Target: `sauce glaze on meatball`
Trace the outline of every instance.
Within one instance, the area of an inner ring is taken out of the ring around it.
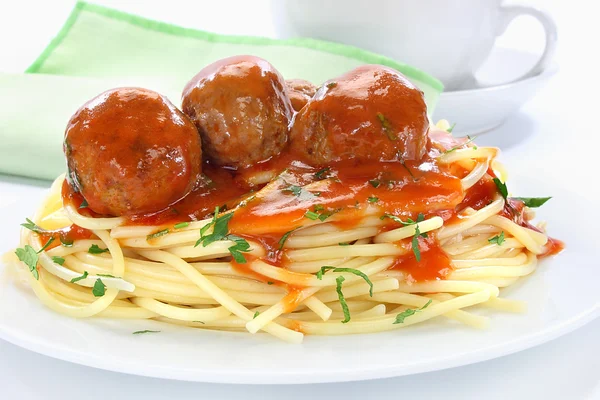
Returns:
[[[286,92],[284,80],[276,69],[268,62],[260,58],[252,56],[235,56],[218,61],[204,68],[187,84],[183,92],[182,109],[196,125],[201,134],[205,158],[218,165],[236,168],[244,168],[278,155],[287,143],[289,124],[292,117],[292,107]]]
[[[288,93],[293,109],[297,112],[308,103],[309,100],[313,97],[317,90],[317,87],[310,82],[302,79],[291,79],[285,81]]]
[[[357,68],[335,79],[326,82],[304,108],[297,114],[290,134],[291,148],[292,152],[311,164],[318,165],[347,160],[364,161],[398,161],[419,159],[424,155],[429,124],[423,93],[398,72],[390,68],[378,65],[366,65]]]
[[[201,174],[202,158],[200,137],[193,123],[167,99],[156,92],[139,88],[117,88],[105,92],[86,103],[70,119],[65,133],[64,150],[67,159],[69,183],[86,199],[89,208],[97,213],[116,216],[151,213],[162,210],[187,195],[193,188]]]

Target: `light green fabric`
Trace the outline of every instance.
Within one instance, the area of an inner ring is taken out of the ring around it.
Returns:
[[[439,81],[414,68],[385,57],[349,46],[310,39],[277,40],[264,38],[221,35],[174,26],[86,3],[79,2],[63,28],[49,46],[24,74],[0,74],[0,172],[31,177],[51,179],[64,171],[62,140],[65,126],[71,114],[86,100],[107,89],[120,86],[142,86],[166,94],[176,105],[180,105],[180,93],[186,82],[207,64],[224,57],[240,54],[253,54],[267,59],[287,78],[303,78],[318,84],[365,63],[383,64],[399,70],[423,90],[431,113],[443,86]]]

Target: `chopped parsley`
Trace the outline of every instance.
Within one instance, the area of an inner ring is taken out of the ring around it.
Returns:
[[[337,86],[337,82],[330,82],[325,86],[330,89],[331,89]]]
[[[167,228],[165,229],[163,229],[152,234],[147,235],[146,241],[147,240],[149,240],[157,238],[165,235],[169,233],[169,229]]]
[[[181,229],[185,228],[189,226],[189,222],[182,222],[174,225],[174,229]]]
[[[500,234],[488,239],[488,242],[493,244],[494,243],[500,246],[501,245],[503,244],[505,240],[505,235],[503,230]]]
[[[57,256],[53,256],[52,258],[53,262],[62,266],[63,264],[64,266],[65,259],[62,257]]]
[[[421,311],[426,308],[432,303],[432,299],[429,299],[429,300],[425,305],[418,309],[408,309],[398,314],[394,323],[392,324],[398,324],[403,323],[405,318],[411,316],[420,311]]]
[[[303,226],[299,226],[285,233],[284,234],[280,239],[278,242],[279,246],[279,250],[283,249],[284,245],[288,238],[292,233],[298,229],[299,229]]]
[[[331,270],[334,272],[344,272],[351,273],[360,277],[366,281],[370,288],[369,294],[372,298],[373,294],[373,284],[367,275],[361,271],[356,269],[350,268],[338,268],[330,266],[323,266],[316,274],[317,279],[322,280],[323,275],[326,271]]]
[[[113,278],[120,279],[122,278],[118,278],[113,275],[109,274],[97,274],[97,276],[102,277]]]
[[[254,319],[261,313],[258,311],[256,311],[253,316],[253,320]]]
[[[268,285],[272,285],[275,283],[271,281],[268,281],[267,283]]]
[[[73,240],[70,240],[65,237],[61,236],[59,236],[60,242],[61,240],[61,245],[65,247],[72,247],[74,242]]]
[[[311,220],[316,220],[319,218],[319,214],[315,212],[309,210],[308,209],[304,215],[307,218]]]
[[[348,246],[351,244],[348,242],[341,242],[337,244],[340,246]]]
[[[80,204],[79,209],[86,208],[88,207],[88,202],[84,199],[82,203]]]
[[[39,260],[39,254],[45,250],[55,239],[52,236],[41,249],[37,252],[29,245],[25,245],[24,248],[18,248],[14,251],[19,260],[23,262],[28,266],[30,271],[36,280],[39,280],[39,272],[37,268],[37,264]],[[29,224],[32,221],[27,220]]]
[[[107,249],[103,249],[98,246],[99,245],[94,244],[88,249],[88,253],[93,254],[99,254],[110,251]]]
[[[369,182],[374,188],[378,188],[380,185],[380,180],[378,179],[372,179],[374,180],[369,180]]]
[[[216,241],[225,240],[230,240],[234,242],[234,245],[228,248],[229,252],[237,263],[246,263],[246,259],[241,252],[248,252],[250,248],[249,243],[241,237],[234,235],[228,233],[228,226],[229,220],[233,217],[233,213],[229,213],[219,217],[219,207],[216,207],[212,221],[204,226],[200,230],[200,239],[195,243],[194,248],[201,244],[205,247]],[[212,225],[214,231],[210,234],[206,234],[206,233]]]
[[[248,252],[250,248],[249,243],[244,239],[238,236],[232,235],[228,235],[227,238],[235,243],[234,245],[228,248],[229,251],[236,262],[242,264],[248,262],[242,253],[243,252]]]
[[[394,132],[393,131],[392,126],[390,122],[382,113],[378,112],[377,117],[381,124],[384,131],[389,139],[393,141],[397,140],[398,138]]]
[[[406,221],[402,221],[399,217],[389,214],[384,214],[380,219],[382,220],[388,218],[405,226],[415,225],[415,232],[411,242],[411,247],[417,261],[419,263],[421,259],[421,255],[419,247],[419,237],[427,238],[428,236],[426,232],[421,233],[418,223],[424,221],[424,215],[421,213],[419,213],[415,221],[408,217]]]
[[[324,167],[315,173],[314,176],[315,178],[320,180],[328,177],[327,174],[330,170],[332,168],[328,167]]]
[[[159,333],[162,331],[150,330],[142,330],[140,331],[136,331],[132,333],[132,334],[136,335],[150,333]]]
[[[101,297],[105,295],[106,291],[106,287],[105,285],[99,277],[95,282],[93,287],[92,290],[92,294],[96,297]]]
[[[70,280],[71,283],[75,283],[79,281],[87,278],[89,274],[88,273],[87,271],[84,271],[82,275],[78,277],[74,278]]]
[[[349,322],[351,318],[348,306],[342,291],[342,283],[344,282],[345,278],[341,275],[336,278],[336,292],[337,292],[341,307],[345,317],[345,318],[340,322],[345,323]]]
[[[450,153],[456,150],[473,142],[478,136],[474,136],[472,139],[468,134],[467,136],[468,140],[466,142],[453,147],[450,149],[445,151],[445,155],[446,154]],[[473,146],[474,150],[477,150],[477,146]]]
[[[289,185],[289,186],[281,190],[284,192],[290,192],[294,195],[298,197],[301,195],[303,189],[302,188],[302,187],[295,185]]]
[[[493,177],[493,182],[494,182],[498,190],[506,202],[508,195],[508,191],[505,183],[501,182],[499,178],[495,177],[494,179]]]
[[[32,231],[36,233],[43,233],[47,232],[46,230],[40,227],[32,221],[30,219],[26,218],[26,223],[21,224],[21,226]]]
[[[456,125],[456,123],[454,123],[446,130],[448,133],[452,133],[452,132]]]
[[[525,206],[529,207],[530,208],[536,208],[541,206],[553,197],[539,197],[535,198],[519,197],[514,197],[512,198],[523,202]]]
[[[368,197],[368,199],[367,199],[369,203],[376,203],[380,200],[379,199],[378,197],[370,196],[372,197]]]

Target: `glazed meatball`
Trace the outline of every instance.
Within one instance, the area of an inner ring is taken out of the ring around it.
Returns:
[[[278,155],[287,143],[289,124],[292,117],[292,107],[286,92],[284,80],[276,69],[269,63],[261,58],[250,56],[237,56],[224,59],[205,67],[187,84],[183,92],[182,109],[196,125],[202,137],[204,156],[214,164],[234,168],[244,168]]]
[[[298,79],[285,80],[288,94],[294,111],[298,111],[308,103],[308,102],[314,95],[316,93],[317,87],[310,82],[305,80]]]
[[[325,83],[303,109],[297,114],[290,134],[291,148],[294,153],[311,164],[318,165],[347,160],[364,161],[370,160],[397,161],[419,159],[424,155],[429,124],[423,93],[398,72],[390,68],[378,65],[366,65],[357,68],[337,78]]]
[[[65,133],[64,148],[68,166],[68,178],[75,191],[80,192],[87,202],[90,209],[100,214],[117,216],[152,213],[164,209],[189,193],[200,176],[202,158],[200,137],[193,123],[167,99],[156,92],[139,88],[119,88],[104,92],[81,107],[70,119]]]

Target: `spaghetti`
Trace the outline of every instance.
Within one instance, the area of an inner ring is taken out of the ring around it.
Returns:
[[[83,200],[61,176],[54,182],[46,199],[22,232],[20,247],[37,256],[34,265],[21,254],[26,278],[39,299],[52,310],[74,317],[151,319],[195,328],[269,333],[287,342],[300,343],[305,335],[336,335],[388,331],[442,316],[478,329],[488,326],[488,318],[466,310],[475,305],[502,311],[523,311],[524,303],[499,297],[499,290],[534,272],[541,257],[560,251],[561,243],[548,238],[542,228],[530,224],[533,214],[523,201],[506,196],[502,167],[496,162],[497,149],[461,142],[446,134],[447,124],[444,120],[431,128],[426,156],[417,162],[381,163],[348,167],[342,163],[319,169],[284,158],[255,170],[252,179],[269,180],[261,189],[248,193],[232,192],[230,179],[219,170],[204,169],[215,188],[210,196],[193,192],[165,212],[142,217],[103,217],[86,208]]]

